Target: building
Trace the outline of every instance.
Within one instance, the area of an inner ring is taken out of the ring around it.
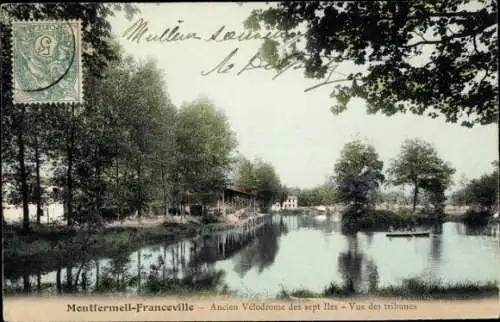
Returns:
[[[224,209],[228,207],[233,208],[233,210],[238,210],[245,209],[249,210],[256,211],[258,204],[256,198],[256,194],[252,192],[247,192],[239,189],[235,187],[229,187],[224,189],[220,199],[218,200],[217,209],[223,208]]]
[[[296,209],[298,206],[298,201],[297,196],[288,196],[286,200],[283,202],[282,209]]]

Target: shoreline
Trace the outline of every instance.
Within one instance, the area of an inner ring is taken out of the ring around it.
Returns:
[[[34,273],[28,268],[37,267],[39,272],[50,272],[56,266],[64,266],[79,262],[70,255],[76,252],[82,252],[82,258],[111,257],[118,252],[129,251],[134,251],[143,247],[163,242],[168,245],[187,239],[196,238],[208,233],[219,232],[243,226],[251,220],[268,216],[268,214],[259,214],[245,218],[234,217],[230,220],[207,224],[212,228],[209,232],[199,218],[188,216],[177,216],[145,217],[140,220],[133,219],[106,225],[98,230],[92,231],[65,226],[38,226],[33,223],[30,234],[23,234],[20,225],[6,224],[3,229],[4,265],[4,277],[13,278]]]
[[[234,215],[226,215],[221,221],[203,224],[202,218],[189,216],[155,216],[145,217],[140,220],[130,219],[106,225],[98,230],[91,232],[63,226],[49,226],[32,224],[32,233],[24,235],[18,225],[6,224],[3,229],[4,234],[3,241],[4,251],[5,277],[11,278],[33,273],[33,267],[37,267],[38,272],[47,272],[61,266],[74,264],[79,261],[73,258],[72,253],[82,253],[83,258],[102,258],[111,257],[120,252],[137,250],[143,247],[163,243],[167,245],[184,240],[221,232],[241,227],[257,227],[261,225],[263,218],[277,214],[287,215],[298,214],[295,210],[290,213],[259,213],[239,217]],[[365,227],[359,231],[383,231],[384,226],[396,218],[388,218],[389,222],[385,223],[377,223],[373,228]],[[442,217],[441,223],[448,222],[461,222],[463,217],[455,214]],[[403,214],[393,214],[397,217],[408,217]]]

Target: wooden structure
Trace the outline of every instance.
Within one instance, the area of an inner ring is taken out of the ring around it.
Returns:
[[[228,207],[238,210],[241,209],[247,209],[255,211],[257,206],[256,194],[252,192],[248,192],[238,189],[234,187],[225,188],[218,201],[217,209],[224,209]]]

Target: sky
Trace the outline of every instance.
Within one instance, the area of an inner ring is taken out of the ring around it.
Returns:
[[[466,128],[456,124],[447,123],[441,118],[436,119],[410,114],[399,114],[388,117],[383,115],[367,115],[365,102],[357,98],[351,102],[347,110],[339,115],[331,114],[330,107],[335,103],[330,97],[331,87],[325,86],[306,92],[304,90],[322,81],[304,78],[303,70],[289,70],[273,80],[274,71],[261,69],[246,70],[237,75],[248,63],[261,44],[260,40],[215,42],[206,40],[220,28],[225,25],[224,32],[233,30],[238,33],[244,32],[243,23],[253,8],[265,6],[259,3],[167,3],[159,4],[137,4],[141,12],[128,21],[123,13],[119,13],[110,20],[113,31],[126,53],[139,59],[154,59],[163,72],[170,98],[176,106],[201,98],[207,98],[225,112],[238,141],[238,152],[250,159],[258,157],[273,164],[283,184],[291,187],[310,188],[323,183],[333,172],[334,165],[345,143],[358,138],[373,145],[386,165],[398,155],[402,142],[410,138],[419,138],[433,144],[442,158],[456,169],[455,180],[464,175],[470,179],[492,171],[491,161],[498,159],[498,133],[495,125]],[[201,39],[188,39],[181,42],[162,42],[132,41],[122,35],[140,18],[147,22],[149,33],[161,35],[164,29],[179,26],[178,32],[186,34],[195,32]],[[234,64],[232,68],[225,73],[210,72],[236,49],[238,49],[225,65]],[[351,68],[348,64],[338,68]]]

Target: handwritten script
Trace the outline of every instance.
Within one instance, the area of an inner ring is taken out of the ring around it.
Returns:
[[[150,31],[150,23],[142,18],[141,18],[128,27],[125,31],[122,36],[125,40],[139,44],[143,42],[150,43],[171,43],[189,41],[200,41],[218,43],[236,42],[240,43],[255,40],[273,40],[285,45],[295,42],[304,36],[299,32],[271,31],[264,33],[249,30],[241,32],[227,29],[225,25],[220,26],[217,30],[206,37],[197,32],[182,32],[182,20],[178,20],[176,25],[172,27],[163,28],[161,32],[154,32]],[[274,66],[267,61],[258,50],[243,66],[237,67],[232,61],[234,57],[238,54],[239,48],[235,48],[227,55],[221,59],[215,61],[215,65],[201,72],[201,76],[207,76],[213,74],[221,74],[234,73],[238,76],[246,72],[254,70],[274,70],[273,81],[288,71],[293,70],[304,69],[305,65],[295,56],[289,56],[278,66]],[[334,63],[332,59],[327,58],[326,63],[324,65],[327,69],[326,77],[319,83],[305,89],[304,92],[308,92],[314,89],[330,84],[348,81],[347,75],[338,71],[339,65]]]

